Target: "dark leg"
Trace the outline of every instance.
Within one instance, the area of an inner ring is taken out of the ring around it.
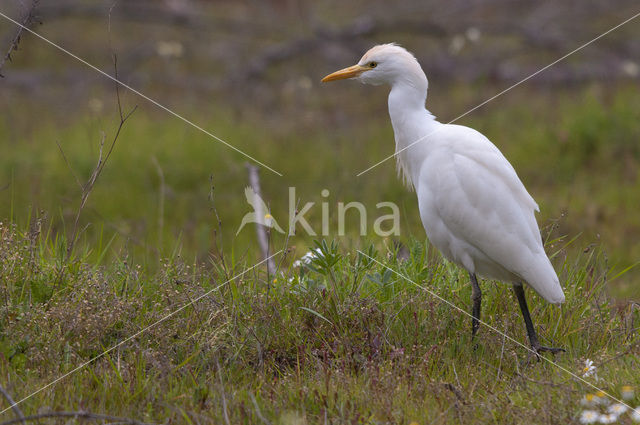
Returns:
[[[564,349],[560,348],[547,347],[540,345],[531,319],[528,307],[526,302],[524,290],[522,284],[514,284],[513,287],[515,294],[518,300],[525,323],[527,332],[531,346],[538,354],[542,352],[548,351],[555,354],[561,351],[565,351]]]
[[[471,281],[472,287],[472,300],[473,304],[472,313],[472,338],[475,336],[478,330],[480,323],[479,323],[481,311],[481,302],[482,294],[475,274],[469,273]]]

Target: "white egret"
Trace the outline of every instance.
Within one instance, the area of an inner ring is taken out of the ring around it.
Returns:
[[[534,213],[539,208],[518,177],[514,169],[495,145],[479,132],[464,126],[439,123],[425,107],[428,85],[427,79],[415,56],[396,44],[383,44],[371,48],[357,64],[325,76],[323,82],[352,78],[368,84],[389,84],[391,89],[388,99],[388,106],[395,137],[398,167],[405,180],[414,187],[417,194],[421,219],[429,240],[446,258],[469,271],[472,287],[472,337],[478,331],[481,308],[481,291],[475,275],[511,282],[523,316],[531,346],[538,353],[545,351],[556,353],[562,349],[542,346],[539,342],[527,306],[522,282],[526,282],[548,302],[558,304],[564,302],[565,297],[556,273],[545,252]]]

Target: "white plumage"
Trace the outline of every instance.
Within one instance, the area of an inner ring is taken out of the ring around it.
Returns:
[[[389,112],[394,131],[398,164],[401,172],[417,193],[421,219],[430,241],[444,256],[467,270],[476,286],[475,274],[513,283],[526,323],[529,319],[520,282],[526,282],[546,300],[555,304],[563,302],[565,298],[557,276],[545,252],[534,213],[539,210],[537,204],[527,191],[511,165],[497,148],[482,134],[468,127],[440,123],[425,107],[428,85],[427,79],[415,57],[403,48],[393,43],[372,47],[356,65],[330,74],[323,81],[352,78],[371,84],[390,83],[391,89],[388,100]],[[557,351],[539,345],[532,325],[527,324],[531,343],[537,351]],[[477,317],[480,312],[480,294],[478,286]]]
[[[421,218],[429,239],[446,257],[470,272],[504,281],[519,282],[525,281],[551,304],[564,302],[564,295],[555,272],[545,253],[534,213],[539,208],[517,176],[513,168],[500,152],[486,137],[467,127],[441,124],[433,120],[426,127],[434,127],[436,133],[404,151],[405,155],[420,158],[414,171],[412,165],[408,166],[418,198]],[[398,137],[400,145],[405,140],[416,140]]]

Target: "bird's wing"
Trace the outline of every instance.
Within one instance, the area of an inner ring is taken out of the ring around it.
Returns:
[[[520,234],[522,242],[527,242],[534,251],[542,247],[542,243],[534,212],[539,210],[538,205],[528,192],[512,166],[496,146],[483,135],[476,131],[467,127],[451,125],[444,131],[450,131],[452,139],[447,146],[451,156],[448,161],[451,167],[451,184],[458,184],[474,211],[484,212],[487,218],[499,219],[501,225],[506,226],[508,230]],[[449,196],[456,192],[450,192],[445,195]]]
[[[435,147],[422,167],[419,195],[422,210],[423,202],[436,223],[441,223],[452,235],[470,245],[507,270],[525,280],[541,293],[546,288],[537,288],[533,278],[537,273],[543,281],[551,280],[548,285],[553,286],[557,279],[546,257],[534,213],[538,207],[507,160],[492,143],[478,132],[463,127],[464,132],[457,128],[445,132],[442,136],[443,143]]]
[[[493,248],[492,244],[511,237],[513,242],[527,247],[532,252],[538,252],[542,248],[540,234],[534,214],[535,207],[523,195],[528,194],[517,176],[508,172],[506,160],[500,161],[503,157],[495,155],[489,162],[490,155],[486,154],[484,160],[458,153],[453,156],[451,175],[451,190],[446,193],[441,192],[438,201],[442,215],[454,229],[464,229],[463,234],[468,235],[475,234],[465,226],[472,225],[478,230],[474,245],[482,248]],[[458,216],[453,214],[452,207],[457,208]],[[483,241],[489,242],[485,247]],[[503,254],[499,258],[506,258]]]

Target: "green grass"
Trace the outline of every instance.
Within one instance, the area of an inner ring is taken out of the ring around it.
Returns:
[[[225,83],[229,74],[276,40],[290,40],[309,32],[309,19],[251,12],[240,2],[235,11],[259,26],[264,19],[269,37],[232,32],[113,21],[112,44],[106,39],[107,16],[91,20],[82,17],[47,20],[37,30],[104,70],[112,70],[109,43],[119,55],[120,76],[133,86],[284,174],[283,178],[261,169],[263,195],[281,226],[288,211],[288,186],[294,186],[301,203],[317,203],[306,217],[317,231],[321,226],[321,203],[330,208],[329,234],[325,239],[299,233],[289,239],[272,233],[272,250],[286,249],[276,275],[267,276],[264,268],[248,269],[260,259],[252,226],[235,235],[243,215],[250,210],[242,194],[247,182],[245,158],[128,92],[123,92],[124,109],[140,105],[124,130],[80,217],[79,237],[70,256],[67,249],[81,194],[74,173],[83,183],[94,169],[103,132],[108,142],[118,125],[113,87],[79,64],[32,37],[26,37],[6,72],[9,80],[24,71],[28,84],[9,85],[0,92],[0,382],[17,401],[151,325],[146,331],[20,404],[26,415],[48,410],[87,410],[160,423],[248,423],[294,424],[357,423],[577,423],[582,395],[594,390],[547,362],[531,362],[525,349],[482,325],[477,341],[470,341],[470,320],[385,267],[389,267],[470,312],[470,287],[465,272],[446,262],[425,241],[414,194],[402,187],[391,160],[359,178],[355,175],[393,152],[393,136],[386,107],[387,88],[363,87],[357,84],[319,85],[331,58],[314,52],[274,67],[264,76],[245,85]],[[640,261],[639,170],[640,100],[634,80],[558,87],[531,80],[457,122],[481,130],[503,151],[541,207],[538,219],[568,300],[562,307],[552,307],[527,290],[534,321],[544,344],[563,346],[568,352],[555,358],[559,365],[580,376],[586,358],[596,362],[599,380],[587,379],[619,398],[622,385],[635,386],[634,406],[640,404],[639,324]],[[433,73],[427,107],[445,123],[503,90],[506,86],[489,78],[463,82]],[[526,345],[523,321],[508,285],[483,280],[483,320]],[[401,235],[397,238],[373,237],[371,227],[380,201],[394,201],[401,209]],[[347,235],[337,237],[337,203],[360,200],[369,211],[367,236],[360,236],[354,215],[347,220]],[[162,61],[154,52],[156,40],[179,40],[186,46],[185,58]],[[327,22],[346,24],[361,14],[356,3],[325,10]],[[317,240],[322,239],[323,256],[300,268],[292,266]],[[539,66],[556,58],[529,48],[521,65]],[[398,37],[415,51],[438,52],[427,44],[448,42]],[[227,18],[230,5],[215,4],[202,16]],[[224,63],[221,48],[235,50],[233,63]],[[496,40],[486,44],[497,58],[503,41]],[[368,260],[357,252],[363,250],[386,266]],[[9,405],[0,397],[0,410]]]
[[[0,122],[0,372],[13,398],[21,399],[211,290],[210,294],[21,404],[26,415],[46,409],[92,411],[163,423],[225,423],[260,423],[571,423],[577,421],[582,396],[593,390],[547,362],[531,362],[525,349],[482,325],[477,342],[470,339],[470,320],[386,268],[357,253],[360,248],[394,270],[470,312],[470,287],[464,271],[444,261],[424,240],[414,194],[401,186],[391,160],[361,177],[354,176],[393,151],[392,133],[385,108],[386,89],[371,91],[369,102],[361,102],[363,88],[353,85],[338,89],[311,89],[269,111],[244,104],[239,115],[223,104],[176,105],[181,113],[284,174],[282,178],[261,169],[262,190],[274,216],[283,226],[288,210],[288,186],[294,186],[301,203],[316,202],[307,218],[315,229],[321,229],[321,203],[330,209],[328,244],[320,258],[301,268],[291,266],[317,239],[301,232],[289,239],[273,233],[272,249],[286,249],[278,274],[268,277],[261,266],[231,280],[259,260],[252,226],[235,235],[243,215],[250,210],[242,194],[248,180],[243,158],[181,122],[143,103],[125,126],[112,156],[81,214],[79,239],[68,259],[66,251],[81,193],[74,176],[85,182],[95,166],[102,131],[109,142],[117,126],[113,93],[99,90],[76,97],[60,92],[60,110],[25,99],[12,99]],[[532,314],[543,343],[565,347],[568,352],[555,358],[560,366],[579,375],[587,358],[597,363],[599,380],[588,379],[617,397],[623,384],[640,389],[637,303],[639,269],[630,268],[640,259],[638,205],[640,102],[629,87],[594,85],[550,93],[532,88],[512,93],[461,121],[485,133],[506,154],[540,205],[539,222],[568,299],[561,308],[551,307],[528,290]],[[507,285],[484,280],[483,320],[526,345],[522,316]],[[445,122],[494,93],[489,86],[458,88],[434,85],[428,101],[431,110]],[[400,238],[371,237],[371,228],[380,201],[395,201],[401,210]],[[347,221],[347,235],[337,239],[337,202],[361,201],[369,211],[367,236],[360,236],[354,214]],[[93,113],[85,106],[96,97],[104,102],[103,112]],[[130,108],[140,100],[125,94],[124,104]]]
[[[231,423],[281,423],[458,423],[567,423],[576,422],[583,394],[594,391],[549,363],[528,358],[527,351],[482,325],[475,346],[470,337],[470,320],[386,268],[393,269],[469,312],[471,291],[465,272],[442,260],[427,244],[412,240],[404,257],[395,250],[372,245],[363,248],[364,255],[333,243],[320,242],[318,258],[301,267],[287,266],[303,253],[287,250],[275,277],[241,259],[221,258],[195,263],[176,256],[161,261],[161,266],[153,272],[121,256],[99,267],[87,260],[87,253],[74,255],[68,263],[60,263],[65,243],[44,233],[26,232],[4,224],[0,228],[0,272],[3,315],[0,324],[0,371],[15,399],[20,399],[185,305],[189,306],[24,402],[21,406],[26,415],[45,407],[64,410],[83,409],[155,422],[194,423],[224,423],[225,411]],[[606,294],[608,272],[598,249],[571,256],[561,249],[554,260],[568,299],[562,307],[552,307],[528,290],[531,311],[543,343],[565,347],[567,352],[553,359],[561,366],[579,375],[587,358],[595,360],[600,380],[587,379],[618,397],[623,384],[640,388],[640,343],[637,326],[640,315],[631,303],[616,307]],[[526,335],[517,305],[507,285],[483,280],[483,320],[526,345]],[[53,286],[61,268],[66,272],[59,285]],[[196,298],[210,290],[211,294],[190,305]]]
[[[626,86],[608,87],[596,86],[551,93],[530,89],[503,97],[497,105],[488,105],[461,122],[484,132],[505,153],[542,209],[537,219],[543,228],[554,224],[554,236],[580,236],[576,249],[593,243],[602,246],[611,267],[621,271],[640,260],[640,222],[636,213],[640,198],[637,188],[640,157],[636,141],[640,131],[639,100]],[[225,251],[256,259],[254,232],[248,228],[235,235],[243,215],[250,210],[242,193],[248,181],[243,158],[178,120],[141,102],[138,110],[126,124],[113,155],[98,182],[81,217],[83,245],[92,248],[113,241],[102,259],[127,255],[141,264],[157,264],[159,258],[171,255],[178,244],[184,258],[204,260],[214,251],[214,232],[218,231]],[[321,202],[326,202],[330,209],[330,237],[337,237],[337,202],[361,201],[369,210],[369,232],[380,201],[394,201],[401,209],[401,241],[424,236],[414,196],[396,178],[392,160],[360,177],[354,176],[393,151],[393,138],[385,106],[386,89],[375,90],[369,103],[358,102],[364,88],[348,85],[342,90],[313,88],[303,100],[285,102],[269,115],[247,106],[238,118],[227,105],[207,105],[205,115],[199,107],[178,108],[181,113],[285,174],[283,178],[261,169],[262,187],[275,218],[286,223],[289,186],[295,186],[300,203],[316,202],[307,219],[318,232],[321,228]],[[109,141],[117,125],[113,92],[97,92],[65,101],[81,106],[75,111],[62,110],[52,113],[49,105],[35,105],[27,100],[16,100],[0,121],[0,218],[27,228],[32,218],[46,215],[54,234],[71,230],[81,193],[55,142],[63,149],[75,174],[84,182],[95,165],[102,130]],[[428,100],[429,108],[445,122],[484,95],[486,87],[480,92],[436,86]],[[637,298],[640,268],[634,268],[610,285],[615,297]],[[352,213],[343,244],[359,239],[356,217]],[[290,242],[297,247],[310,246],[314,238],[299,232]],[[96,115],[85,106],[93,98],[103,99],[104,111]],[[122,100],[129,108],[141,100],[127,93]],[[310,117],[291,121],[290,116],[300,116],[301,105]],[[223,225],[220,230],[212,208],[217,210]],[[41,116],[37,126],[25,116]],[[331,192],[327,199],[320,195],[324,188]],[[213,202],[209,197],[213,183]]]

